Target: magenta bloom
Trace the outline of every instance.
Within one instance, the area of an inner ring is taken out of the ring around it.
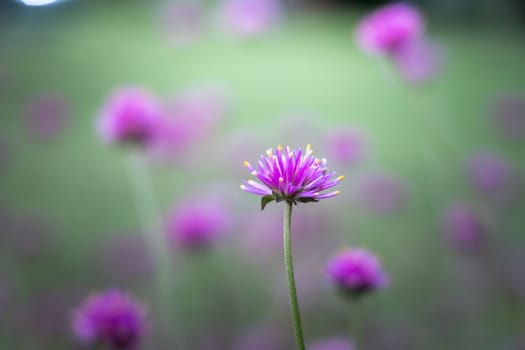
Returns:
[[[345,338],[334,337],[332,338],[317,342],[309,347],[310,350],[355,350],[354,344],[349,340]]]
[[[143,306],[134,301],[131,297],[117,290],[108,290],[108,291],[90,296],[86,300],[75,312],[73,322],[73,330],[76,337],[82,342],[88,345],[104,344],[112,349],[134,349],[142,339],[146,328],[145,313]]]
[[[515,184],[515,179],[513,171],[510,164],[502,157],[495,153],[487,152],[474,154],[470,159],[468,165],[468,173],[473,186],[480,192],[497,202],[506,202],[514,196]]]
[[[495,123],[501,131],[504,136],[517,140],[521,139],[525,139],[525,95],[521,94],[515,94],[503,96],[497,100],[494,112]]]
[[[142,146],[146,146],[153,141],[159,130],[162,117],[162,108],[153,95],[142,89],[137,87],[124,87],[114,91],[108,98],[100,114],[97,125],[98,131],[104,141],[114,144],[130,144]]]
[[[237,35],[246,37],[259,35],[269,30],[277,21],[280,15],[280,7],[277,0],[225,0],[223,4],[222,15],[225,26],[232,32]]]
[[[365,152],[365,149],[362,135],[358,131],[342,129],[334,132],[330,135],[327,141],[328,150],[331,156],[337,161],[343,164],[350,165],[355,164],[362,160]]]
[[[441,53],[437,46],[427,40],[422,39],[412,41],[401,47],[393,54],[394,63],[401,77],[407,82],[415,85],[424,83],[432,79],[440,70],[442,63]]]
[[[180,247],[191,250],[196,250],[210,247],[221,237],[228,231],[230,224],[229,219],[229,215],[226,210],[223,203],[217,200],[210,200],[206,201],[201,200],[193,202],[181,204],[173,210],[168,217],[166,224],[166,231],[169,241],[176,247]]]
[[[424,29],[424,22],[418,10],[410,5],[402,3],[386,5],[373,12],[362,20],[357,29],[357,40],[362,49],[370,53],[391,55],[404,46],[422,37]]]
[[[266,156],[262,156],[258,163],[258,169],[254,168],[249,162],[245,161],[244,164],[249,170],[260,182],[250,180],[242,182],[241,189],[247,192],[262,196],[261,203],[262,209],[270,202],[274,200],[278,202],[285,201],[296,204],[300,202],[316,202],[321,199],[330,198],[338,195],[340,191],[321,193],[335,186],[345,177],[341,176],[335,178],[335,172],[328,171],[325,159],[314,158],[309,144],[304,153],[300,148],[292,150],[286,146],[286,150],[280,146],[275,149],[267,149]]]
[[[377,257],[368,251],[363,249],[346,249],[338,254],[330,260],[326,268],[326,272],[328,276],[344,293],[358,297],[374,290],[386,287],[388,284],[388,277],[383,269],[381,264]]]
[[[480,220],[470,207],[463,204],[457,204],[448,210],[445,217],[444,228],[446,234],[452,243],[461,250],[466,251],[472,251],[477,249],[484,243],[486,231],[484,226]]]
[[[70,112],[70,108],[64,98],[60,96],[48,94],[43,94],[32,99],[27,107],[26,112],[27,125],[29,133],[33,136],[43,140],[50,139],[59,135],[65,126]]]

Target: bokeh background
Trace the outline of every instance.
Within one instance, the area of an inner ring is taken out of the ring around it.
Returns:
[[[114,288],[122,289],[147,306],[149,325],[141,349],[180,349],[183,337],[188,349],[224,350],[293,349],[293,337],[282,254],[281,231],[282,205],[272,203],[261,213],[259,199],[238,189],[241,180],[250,177],[242,162],[255,162],[266,149],[281,144],[299,148],[311,143],[316,155],[327,158],[329,167],[346,177],[337,198],[296,206],[293,222],[294,257],[307,344],[334,337],[353,339],[358,349],[522,349],[525,345],[525,199],[523,189],[525,145],[525,55],[524,8],[521,1],[421,1],[417,3],[427,23],[427,34],[435,46],[432,73],[416,81],[387,59],[365,54],[356,43],[354,31],[361,17],[383,3],[379,1],[287,1],[282,3],[277,16],[256,35],[234,32],[220,15],[224,5],[217,1],[190,2],[189,11],[177,1],[70,0],[46,6],[29,6],[17,1],[3,2],[0,8],[0,349],[80,349],[71,331],[72,312],[89,293]],[[109,145],[97,134],[95,124],[108,95],[118,87],[133,85],[149,90],[184,122],[185,138],[154,152]],[[364,247],[380,257],[391,284],[354,304],[340,296],[323,271],[328,260],[343,246]],[[167,221],[185,206],[205,203],[219,219],[214,226],[219,234],[197,250],[173,244],[168,232],[155,238],[170,254],[166,261],[155,255],[145,231],[150,224],[165,232]],[[140,214],[143,198],[157,208],[143,221]],[[158,281],[168,278],[171,285],[158,287]]]

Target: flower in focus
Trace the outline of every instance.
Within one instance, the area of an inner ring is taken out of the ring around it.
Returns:
[[[342,129],[333,132],[327,139],[328,150],[331,156],[337,161],[342,164],[350,165],[355,164],[362,160],[365,152],[365,149],[362,135],[358,131]]]
[[[367,250],[361,249],[345,249],[333,257],[329,262],[326,268],[326,272],[329,278],[346,294],[357,297],[367,293],[387,286],[389,281],[388,277],[383,268],[378,258]]]
[[[362,20],[358,26],[356,34],[358,43],[365,51],[370,53],[392,55],[401,48],[419,39],[423,36],[424,28],[424,22],[418,10],[410,5],[402,3],[385,5],[373,12]]]
[[[108,291],[88,297],[85,301],[74,313],[73,326],[74,334],[78,340],[88,345],[103,344],[115,349],[134,349],[140,341],[144,334],[146,325],[145,320],[146,313],[143,307],[127,295],[117,290],[108,290]]]
[[[309,350],[354,350],[355,348],[354,344],[349,340],[345,338],[334,337],[317,342],[310,346]]]
[[[142,146],[148,146],[155,138],[159,130],[162,119],[162,107],[153,95],[146,91],[138,87],[129,86],[120,88],[111,93],[102,109],[97,122],[98,131],[103,140],[112,144],[130,144]]]
[[[460,249],[464,251],[472,251],[478,249],[484,242],[486,230],[484,226],[476,214],[472,210],[471,208],[463,204],[456,204],[447,211],[444,222],[444,229],[445,233],[453,244]]]
[[[171,244],[175,247],[180,247],[191,250],[196,250],[210,247],[221,237],[228,231],[230,224],[229,215],[222,202],[218,200],[201,200],[193,202],[184,202],[174,208],[168,216],[166,224],[166,233]]]
[[[205,21],[204,10],[201,3],[196,0],[184,0],[171,3],[164,10],[162,16],[162,24],[170,39],[176,46],[184,46],[193,43],[201,34],[205,25]]]
[[[297,204],[297,202],[316,202],[322,199],[334,197],[339,194],[339,191],[321,193],[335,186],[345,177],[341,176],[335,178],[335,172],[329,172],[326,163],[326,159],[314,158],[309,144],[304,153],[300,148],[292,150],[287,146],[284,150],[281,145],[275,149],[268,149],[258,162],[258,169],[254,168],[249,162],[245,161],[244,164],[249,170],[260,182],[252,180],[242,181],[241,190],[262,196],[261,203],[262,210],[270,202],[274,200],[278,202],[285,201]]]
[[[513,170],[511,166],[506,159],[495,153],[487,152],[481,152],[473,155],[469,160],[468,165],[468,174],[472,184],[477,190],[496,202],[505,203],[512,199],[515,195],[515,178]]]
[[[27,127],[30,134],[42,140],[50,139],[59,135],[64,128],[69,116],[69,107],[63,97],[49,94],[46,94],[35,97],[30,101],[25,113],[27,122]]]
[[[436,76],[441,67],[442,60],[439,48],[434,44],[425,40],[415,40],[399,48],[393,55],[394,63],[401,77],[407,82],[413,84],[421,84],[426,82]]]
[[[496,101],[496,105],[494,108],[494,115],[495,123],[504,136],[517,140],[520,139],[525,139],[525,97],[522,92],[521,94],[515,94],[502,96]]]
[[[237,35],[246,37],[259,35],[269,30],[277,21],[280,15],[280,7],[277,0],[225,0],[222,9],[222,19],[227,29]]]
[[[400,181],[394,177],[386,174],[374,174],[364,180],[360,187],[361,197],[362,195],[364,204],[373,212],[381,214],[387,214],[395,212],[402,206],[405,196],[405,190]]]

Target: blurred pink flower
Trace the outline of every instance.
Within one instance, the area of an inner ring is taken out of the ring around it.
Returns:
[[[500,96],[495,103],[493,117],[496,125],[504,136],[516,140],[521,139],[525,139],[525,93],[514,93]]]
[[[218,198],[201,198],[191,201],[183,201],[178,204],[170,211],[166,220],[166,232],[168,240],[174,249],[181,248],[189,250],[199,250],[213,246],[217,241],[228,232],[231,226],[231,222],[230,215],[223,201]]]
[[[281,10],[278,0],[224,0],[221,11],[222,19],[227,30],[238,36],[245,37],[256,36],[262,34],[272,28],[279,19]]]
[[[434,44],[424,39],[414,40],[396,50],[393,56],[394,63],[401,77],[407,82],[415,85],[424,83],[435,77],[440,70],[442,63],[442,56],[438,47]]]
[[[28,132],[34,137],[43,140],[51,139],[58,136],[63,131],[70,116],[70,107],[63,96],[56,95],[45,93],[32,98],[26,107],[25,114]]]
[[[97,122],[97,130],[101,138],[105,141],[112,144],[129,144],[143,146],[149,146],[156,138],[160,128],[163,114],[161,105],[153,95],[139,87],[128,86],[116,89],[109,95],[99,115]]]
[[[458,203],[448,209],[444,218],[443,229],[449,240],[454,246],[463,251],[474,251],[480,248],[485,241],[486,229],[480,219],[471,208],[464,204]]]
[[[199,0],[181,0],[171,2],[163,9],[162,18],[162,25],[171,42],[177,46],[185,46],[191,44],[201,36],[205,26],[206,26],[205,10]]]
[[[363,159],[365,152],[365,147],[362,133],[356,130],[342,128],[333,131],[327,135],[326,141],[328,156],[336,162],[346,165],[354,165],[358,163]]]
[[[389,4],[379,8],[364,18],[359,24],[356,33],[358,43],[364,51],[371,53],[378,54],[392,55],[405,46],[422,37],[424,33],[424,22],[420,13],[415,7],[404,3],[399,3],[395,4]]]
[[[398,211],[404,203],[406,195],[404,187],[400,181],[394,177],[386,174],[372,174],[364,180],[360,187],[361,197],[363,202],[366,207],[376,213],[387,214]]]

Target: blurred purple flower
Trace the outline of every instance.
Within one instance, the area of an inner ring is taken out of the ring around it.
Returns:
[[[278,328],[275,328],[269,325],[261,325],[248,330],[238,339],[233,347],[234,350],[252,350],[289,349],[290,345],[288,339],[280,332]]]
[[[329,155],[337,162],[347,165],[354,165],[361,161],[365,153],[365,149],[363,136],[359,131],[355,130],[346,129],[342,128],[334,131],[328,135],[326,142]]]
[[[278,202],[283,201],[294,202],[316,202],[322,199],[334,197],[339,194],[339,190],[327,193],[320,193],[337,185],[345,177],[341,176],[334,178],[336,172],[329,172],[326,163],[326,159],[313,158],[310,145],[308,145],[304,153],[300,148],[292,150],[288,146],[285,150],[280,146],[275,149],[267,149],[266,156],[262,156],[257,170],[247,161],[243,162],[252,175],[256,177],[260,182],[252,180],[244,181],[240,188],[247,192],[262,196],[261,202],[263,210],[266,204],[274,200]]]
[[[198,201],[188,202],[184,201],[177,206],[169,213],[166,223],[166,231],[168,240],[175,248],[179,247],[190,250],[198,250],[211,247],[229,230],[230,224],[229,213],[225,207],[224,202],[214,198],[208,199],[199,199]]]
[[[424,83],[435,77],[441,67],[442,62],[441,53],[436,45],[426,40],[421,39],[419,40],[415,40],[399,48],[393,55],[394,62],[401,77],[407,82],[415,85]]]
[[[424,28],[424,22],[418,10],[412,6],[404,3],[386,5],[376,10],[364,18],[359,24],[356,33],[358,43],[364,51],[375,54],[393,55],[403,47],[412,43],[413,41],[418,40],[423,36]]]
[[[202,33],[206,24],[205,21],[205,12],[199,0],[182,0],[169,3],[164,9],[162,15],[162,22],[164,29],[169,37],[170,41],[177,46],[185,46],[193,43]]]
[[[116,349],[134,349],[142,339],[146,329],[146,313],[144,307],[136,302],[129,296],[117,290],[109,290],[99,294],[90,295],[84,302],[74,313],[73,326],[74,334],[79,341],[87,345],[101,344]]]
[[[464,204],[456,204],[449,209],[446,214],[444,220],[444,231],[450,241],[454,246],[463,251],[474,251],[480,248],[484,244],[486,233],[486,229],[480,219],[471,208]]]
[[[188,150],[191,146],[200,142],[211,133],[225,116],[229,108],[229,100],[226,92],[219,88],[213,87],[195,87],[181,92],[166,103],[166,118],[164,118],[160,131],[151,150],[152,156],[160,159],[172,157],[178,157],[186,155]]]
[[[517,140],[520,139],[525,139],[525,94],[516,93],[499,97],[496,102],[494,108],[494,117],[495,123],[504,136]]]
[[[222,7],[222,19],[227,30],[239,36],[244,37],[256,36],[266,32],[274,26],[280,17],[281,9],[278,0],[224,0]]]
[[[315,343],[308,348],[311,350],[355,350],[354,343],[349,340],[345,338],[339,337],[335,337],[320,341]]]
[[[131,281],[143,281],[147,280],[153,276],[155,272],[154,264],[154,260],[143,237],[141,235],[129,233],[125,233],[111,236],[108,242],[104,242],[104,247],[102,250],[101,261],[103,265],[103,271],[109,274],[111,280],[124,282]]]
[[[328,276],[337,287],[346,294],[357,297],[361,296],[377,289],[386,287],[389,283],[389,279],[378,258],[367,250],[361,249],[345,249],[334,256],[328,263],[326,268],[326,272]]]
[[[500,204],[507,203],[515,196],[516,187],[517,183],[513,169],[506,159],[496,153],[488,152],[480,152],[472,155],[468,162],[468,173],[471,182],[475,189],[482,193],[492,200]]]
[[[128,86],[117,89],[110,94],[101,110],[97,123],[97,130],[101,138],[106,142],[113,144],[130,144],[142,146],[149,146],[151,142],[155,140],[160,128],[163,114],[162,107],[153,95],[138,87]]]
[[[42,140],[47,140],[58,136],[63,131],[70,116],[70,107],[63,96],[48,94],[43,94],[32,98],[27,107],[25,113],[28,131],[32,136]]]
[[[365,179],[363,183],[360,186],[360,191],[364,204],[371,210],[377,213],[384,214],[392,213],[400,209],[405,199],[405,190],[400,181],[392,176],[385,174],[373,174]]]

